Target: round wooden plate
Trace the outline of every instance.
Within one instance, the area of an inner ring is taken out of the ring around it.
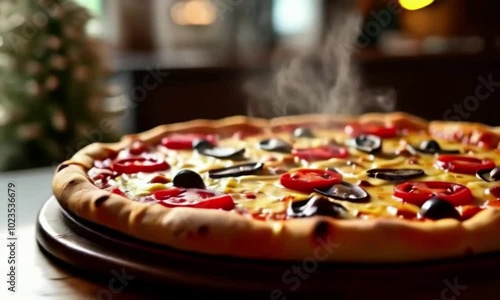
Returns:
[[[324,264],[316,262],[313,258],[302,261],[282,262],[259,260],[251,260],[190,253],[141,241],[110,230],[80,219],[62,209],[53,196],[44,204],[39,213],[37,227],[37,241],[45,252],[76,269],[85,271],[96,277],[100,274],[109,277],[110,270],[122,270],[134,277],[134,281],[152,288],[164,287],[168,285],[201,291],[215,291],[227,293],[255,293],[265,295],[265,299],[289,299],[301,296],[308,297],[315,293],[315,298],[322,296],[330,299],[351,297],[372,299],[402,297],[406,299],[421,299],[426,296],[432,299],[452,299],[459,293],[462,299],[476,299],[480,292],[482,299],[497,299],[495,295],[500,295],[500,291],[496,287],[500,281],[500,253],[460,259],[403,264]],[[452,293],[454,284],[460,287]]]

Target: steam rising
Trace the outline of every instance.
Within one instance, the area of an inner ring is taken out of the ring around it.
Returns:
[[[360,33],[363,19],[355,9],[354,5],[355,1],[345,0],[339,0],[336,7],[330,32],[320,47],[312,53],[300,55],[278,66],[271,79],[252,80],[247,87],[252,96],[249,106],[249,115],[270,117],[311,113],[321,113],[354,115],[370,111],[392,111],[395,106],[395,95],[388,90],[368,91],[363,91],[361,79],[357,66],[353,60],[353,55],[357,49],[357,40]]]

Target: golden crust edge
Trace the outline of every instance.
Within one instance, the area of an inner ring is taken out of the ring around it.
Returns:
[[[424,119],[407,113],[396,111],[397,112],[383,113],[367,113],[359,116],[349,115],[314,114],[297,115],[274,118],[270,120],[271,127],[276,127],[309,123],[329,123],[327,122],[342,124],[347,124],[353,122],[367,123],[374,122],[381,122],[387,125],[398,125],[403,123],[407,125],[413,125],[413,127],[420,129],[427,129],[428,121]]]
[[[500,150],[500,127],[495,127],[476,122],[468,122],[446,121],[431,121],[429,124],[429,131],[432,136],[438,138],[443,138],[447,140],[464,143],[464,141],[452,136],[456,133],[461,133],[467,140],[466,144],[477,146],[483,133],[496,138],[490,148],[495,148]]]
[[[133,202],[123,197],[100,189],[93,185],[85,173],[94,157],[105,157],[110,151],[117,151],[136,137],[149,142],[158,141],[164,134],[200,127],[221,128],[225,126],[250,125],[265,129],[272,121],[242,117],[232,117],[216,121],[202,120],[159,126],[143,133],[124,136],[121,141],[111,144],[93,144],[79,151],[69,160],[62,163],[65,167],[56,171],[52,183],[55,197],[63,207],[76,215],[138,238],[184,250],[212,254],[219,254],[247,258],[287,260],[300,260],[310,257],[326,246],[317,239],[330,240],[333,251],[324,261],[374,262],[401,262],[464,256],[468,253],[482,253],[500,250],[500,241],[496,240],[496,228],[500,228],[500,209],[489,208],[464,222],[449,220],[427,223],[385,219],[344,221],[321,217],[271,222],[253,220],[233,213],[185,208],[170,209],[162,206]],[[310,115],[300,119],[309,120],[314,117]],[[285,121],[288,117],[278,118]]]

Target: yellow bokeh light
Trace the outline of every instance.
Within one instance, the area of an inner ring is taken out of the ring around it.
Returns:
[[[216,18],[216,11],[214,5],[210,1],[204,0],[191,0],[189,1],[179,2],[173,5],[171,9],[171,16],[174,22],[179,25],[209,25],[215,22]]]
[[[421,9],[427,6],[428,6],[434,2],[434,0],[399,0],[400,4],[404,9],[411,10],[416,10]]]

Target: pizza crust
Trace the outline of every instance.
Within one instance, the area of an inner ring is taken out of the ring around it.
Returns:
[[[344,115],[316,114],[292,116],[281,117],[270,120],[270,126],[273,132],[277,132],[300,126],[315,126],[331,128],[335,127],[339,128],[351,123],[381,123],[387,126],[393,126],[417,131],[422,130],[427,130],[428,126],[428,122],[421,118],[402,112],[394,112],[392,113],[369,113],[356,117]]]
[[[133,139],[139,139],[150,144],[157,144],[164,134],[197,130],[227,134],[240,130],[250,130],[256,132],[264,132],[291,124],[303,124],[315,119],[312,115],[269,120],[235,117],[216,121],[202,120],[170,125],[163,125],[141,134],[125,136],[120,142],[112,144],[93,144],[81,150],[57,168],[52,183],[53,192],[62,207],[80,217],[139,239],[188,251],[245,258],[280,260],[301,260],[313,258],[320,261],[357,262],[404,262],[457,257],[500,250],[500,241],[497,237],[497,231],[500,226],[500,209],[488,208],[466,221],[444,220],[433,222],[416,222],[400,219],[340,220],[324,217],[316,217],[275,222],[254,220],[232,212],[189,208],[168,208],[161,205],[135,202],[116,194],[97,188],[86,173],[96,159],[102,159],[126,146]],[[407,123],[424,125],[418,118],[397,114],[386,114],[383,120],[403,120]],[[348,117],[336,119],[340,123],[357,119]],[[360,120],[368,120],[375,117],[362,116]]]
[[[363,123],[380,122],[388,126],[393,126],[399,128],[409,129],[414,131],[427,130],[428,126],[428,122],[423,119],[406,113],[400,112],[396,112],[392,113],[370,113],[362,115],[358,118],[358,122]]]
[[[480,123],[462,122],[438,121],[433,121],[429,123],[429,132],[434,137],[452,142],[456,142],[472,146],[476,146],[488,149],[500,149],[500,130]]]

